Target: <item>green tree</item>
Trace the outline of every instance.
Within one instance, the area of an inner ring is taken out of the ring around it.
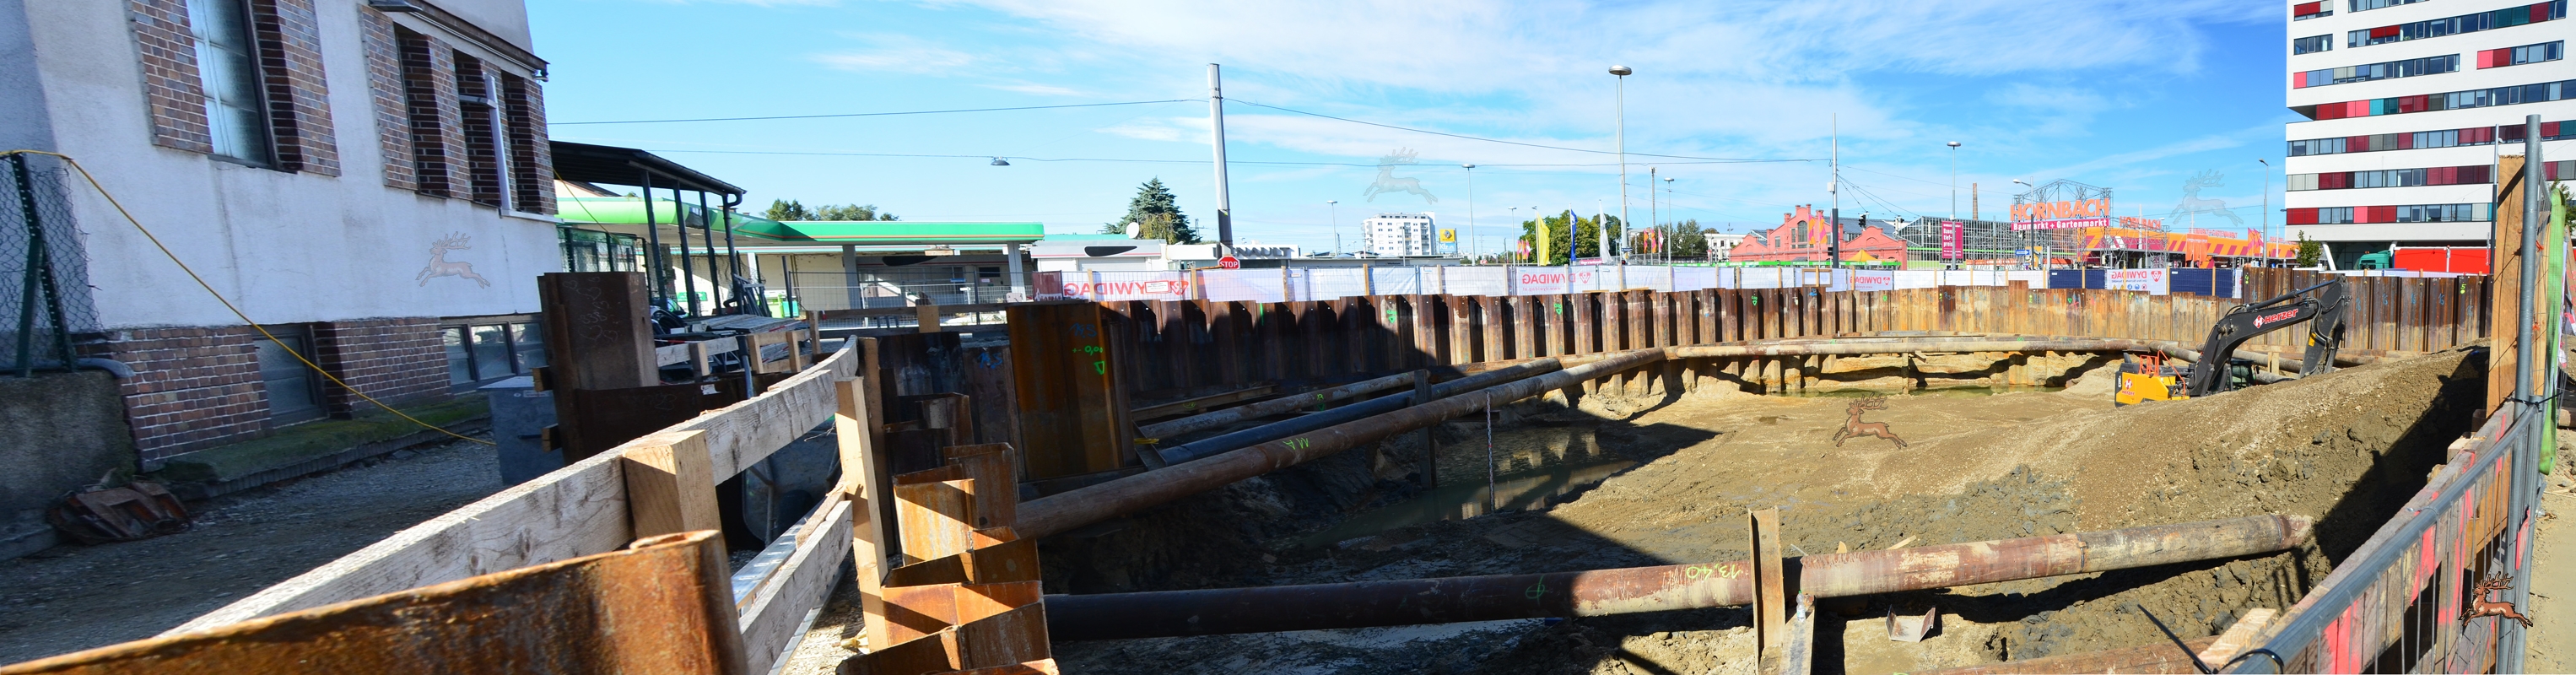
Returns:
[[[814,220],[835,221],[896,221],[900,218],[894,214],[880,211],[873,203],[865,205],[823,205],[816,207]]]
[[[774,200],[764,213],[764,218],[779,221],[896,221],[900,218],[893,214],[880,211],[875,205],[835,205],[825,204],[809,208],[794,200]]]
[[[796,200],[774,200],[764,213],[764,218],[775,221],[800,221],[815,220],[813,213]]]
[[[1530,263],[1550,265],[1566,264],[1573,258],[1599,256],[1599,228],[1604,218],[1609,222],[1614,239],[1621,235],[1623,229],[1618,218],[1613,216],[1579,217],[1567,211],[1559,214],[1545,217],[1550,242],[1549,259]],[[1520,241],[1531,243],[1533,255],[1538,251],[1533,234],[1540,220],[1523,220]],[[1570,221],[1575,225],[1570,231],[1566,224]],[[1619,244],[1614,241],[1614,252]]]
[[[1101,232],[1107,234],[1122,234],[1130,222],[1139,225],[1138,238],[1161,239],[1169,243],[1201,243],[1201,238],[1192,225],[1188,217],[1177,208],[1175,196],[1156,177],[1142,184],[1136,196],[1131,199],[1129,210],[1125,216],[1116,221],[1104,224]]]
[[[2322,243],[2309,238],[2306,233],[2302,232],[2297,235],[2298,244],[2294,265],[2298,267],[2312,267],[2317,265],[2323,251]]]

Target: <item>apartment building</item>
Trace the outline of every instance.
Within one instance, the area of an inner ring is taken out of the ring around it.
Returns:
[[[257,438],[298,421],[363,412],[358,391],[396,405],[445,399],[452,389],[451,355],[523,370],[544,358],[534,327],[537,275],[561,269],[542,89],[547,63],[535,55],[522,0],[0,0],[0,147],[54,151],[74,158],[198,275],[249,317],[229,312],[64,163],[46,156],[30,160],[43,200],[58,202],[77,238],[70,261],[89,286],[67,296],[85,356],[119,360],[134,372],[118,382],[139,465],[149,471],[175,455]],[[300,353],[356,390],[333,386],[297,361]]]
[[[2576,71],[2566,59],[2567,41],[2576,31],[2566,20],[2566,0],[2328,0],[2292,4],[2287,25],[2287,107],[2307,119],[2287,124],[2285,220],[2289,233],[2323,241],[2336,266],[2349,268],[2359,256],[2399,245],[2485,245],[2492,224],[2496,156],[2523,154],[2526,115],[2541,115],[2543,141],[2560,141],[2575,135],[2576,89]],[[2576,144],[2546,143],[2544,154],[2552,180],[2576,175]]]
[[[1382,213],[1362,221],[1362,228],[1366,234],[1368,251],[1380,256],[1394,257],[1439,255],[1434,213],[1421,213]]]

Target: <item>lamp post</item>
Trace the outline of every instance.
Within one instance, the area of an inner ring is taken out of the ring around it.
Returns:
[[[2025,248],[2032,248],[2030,236],[2026,233],[2016,234],[2016,239],[2020,241]],[[2012,179],[2013,183],[2022,185],[2035,191],[2036,187],[2020,179]],[[2045,261],[2043,259],[2039,267],[2045,270]],[[2038,253],[2034,248],[2032,252],[2035,258]],[[2017,199],[2017,203],[2021,200]]]
[[[1338,200],[1328,200],[1328,218],[1334,234],[1334,247],[1328,258],[1337,259],[1341,253],[1342,243],[1338,229],[1337,206]]]
[[[1615,96],[1617,121],[1615,136],[1619,159],[1620,193],[1622,200],[1622,223],[1624,227],[1629,221],[1627,210],[1627,199],[1626,166],[1624,150],[1624,77],[1632,74],[1633,70],[1623,65],[1614,65],[1607,71],[1617,77],[1617,87]],[[1600,233],[1601,245],[1600,254],[1606,262],[1610,249],[1610,234],[1605,222],[1596,228]]]
[[[1462,164],[1462,168],[1466,170],[1467,178],[1469,206],[1469,217],[1466,228],[1469,236],[1468,257],[1472,257],[1475,251],[1479,248],[1477,240],[1476,226],[1473,202],[1472,170],[1476,165],[1470,163]]]
[[[2269,227],[2269,213],[2268,200],[2269,192],[2268,181],[2271,168],[2267,160],[2263,158],[2257,158],[2258,162],[2266,167],[2264,171],[2262,197],[2263,203],[2261,221],[2261,232],[2265,238],[2262,252],[2267,266],[2271,264],[2272,257],[2270,253],[2272,241],[2272,233]]]
[[[1961,144],[1956,141],[1951,141],[1946,144],[1952,151],[1953,169],[1950,188],[1950,220],[1956,220],[1956,195],[1957,151]]]
[[[1666,195],[1664,201],[1668,203],[1674,200],[1671,195],[1671,184],[1675,178],[1671,177],[1663,177],[1662,180],[1665,184]],[[1674,233],[1692,237],[1699,237],[1704,241],[1706,239],[1696,232],[1684,233],[1677,232],[1677,227]],[[1668,263],[1670,259],[1669,251],[1672,245],[1668,242],[1666,245],[1667,256],[1666,256]]]

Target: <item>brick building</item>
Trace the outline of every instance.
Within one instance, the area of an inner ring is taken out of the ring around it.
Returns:
[[[562,268],[541,88],[547,63],[535,56],[522,0],[0,0],[0,145],[71,155],[198,275],[278,339],[266,339],[211,296],[57,159],[32,160],[76,226],[89,288],[75,295],[85,355],[121,361],[135,372],[118,383],[141,469],[152,469],[176,455],[256,438],[300,421],[361,413],[369,404],[312,373],[293,357],[300,353],[364,394],[398,405],[444,399],[455,386],[523,370],[543,359],[530,315],[537,309],[536,276]]]
[[[1906,258],[1906,242],[1889,234],[1877,225],[1864,224],[1859,218],[1844,218],[1837,229],[1826,212],[1802,204],[1792,212],[1784,214],[1782,225],[1765,231],[1746,233],[1727,249],[1727,259],[1734,262],[1827,261],[1834,232],[1839,228],[1841,237],[1840,254],[1844,262],[1894,262],[1901,265]]]

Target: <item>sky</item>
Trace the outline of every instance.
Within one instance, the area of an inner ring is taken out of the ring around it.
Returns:
[[[2213,170],[2223,178],[2198,196],[2226,201],[2247,226],[2278,222],[2279,174],[2283,144],[2286,19],[2277,5],[2223,0],[1848,2],[1377,2],[1330,0],[1260,3],[1151,0],[533,0],[528,6],[538,53],[551,62],[547,96],[554,139],[644,148],[745,188],[750,213],[777,199],[874,205],[912,221],[1043,221],[1049,233],[1090,233],[1123,216],[1140,183],[1159,177],[1208,239],[1216,237],[1206,64],[1223,64],[1230,196],[1238,243],[1290,244],[1358,249],[1357,221],[1378,213],[1430,211],[1477,251],[1502,250],[1531,211],[1621,211],[1618,130],[1624,118],[1629,220],[1691,220],[1732,233],[1775,226],[1797,205],[1832,206],[1830,157],[1840,155],[1843,215],[1947,218],[1956,215],[1979,214],[1999,221],[2021,186],[2065,179],[2111,188],[2120,216],[2172,212],[2188,178]],[[1035,107],[1084,107],[805,119],[634,123],[604,122]],[[2235,226],[2205,213],[2199,227]]]

